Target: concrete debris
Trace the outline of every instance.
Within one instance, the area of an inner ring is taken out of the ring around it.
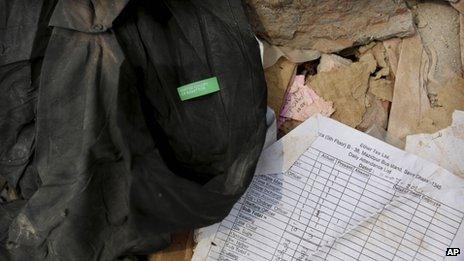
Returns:
[[[327,72],[336,69],[342,68],[348,66],[353,62],[350,60],[334,54],[322,54],[321,56],[319,65],[317,67],[317,71],[318,73],[323,72]]]
[[[287,60],[287,59],[283,57],[278,60],[276,64],[266,69],[265,70],[265,75],[266,81],[268,88],[268,98],[267,96],[268,106],[271,107],[275,111],[276,115],[280,115],[280,110],[284,100],[286,89],[290,85],[295,74],[297,65]]]
[[[450,4],[454,7],[454,8],[462,14],[464,13],[464,1],[457,1],[453,3]]]
[[[427,91],[425,85],[425,80],[421,72],[426,55],[421,42],[420,35],[403,39],[396,77],[391,109],[389,117],[388,131],[395,137],[399,139],[404,139],[407,135],[412,134],[418,124],[420,119],[424,117],[425,112],[430,109],[430,104],[427,95]]]
[[[386,51],[387,58],[390,68],[391,75],[389,75],[393,78],[395,78],[398,65],[398,63],[401,47],[401,39],[397,38],[393,38],[382,42]]]
[[[401,88],[395,88],[393,98],[392,107],[389,120],[389,131],[397,137],[403,139],[408,135],[418,133],[430,133],[435,132],[447,126],[451,123],[451,115],[454,110],[459,109],[464,109],[464,79],[460,77],[454,77],[438,88],[434,100],[434,106],[431,105],[427,96],[426,84],[421,66],[426,58],[425,52],[421,46],[420,37],[417,36],[412,38],[403,40],[403,43],[395,86],[401,86]]]
[[[369,54],[373,56],[374,56],[376,62],[378,67],[378,71],[376,71],[374,79],[379,79],[390,75],[390,67],[388,61],[386,50],[381,42],[373,42],[368,45],[364,46],[362,46],[358,49],[358,53],[357,55],[361,60],[363,56],[365,56]]]
[[[444,2],[435,2],[421,2],[414,5],[412,9],[415,15],[418,26],[418,34],[408,39],[403,39],[397,72],[388,129],[398,138],[403,139],[410,134],[435,132],[451,124],[451,112],[464,106],[464,96],[462,96],[464,85],[462,78],[462,62],[460,38],[460,16],[457,11]]]
[[[463,66],[464,68],[464,15],[462,12],[460,15],[460,39],[461,57],[461,63]],[[464,6],[464,0],[462,2]]]
[[[456,110],[464,110],[464,79],[460,77],[457,77],[452,79],[446,84],[442,87],[438,89],[436,101],[436,106],[430,108],[424,115],[420,120],[418,125],[414,132],[415,133],[432,133],[444,128],[448,126],[452,123],[452,113]]]
[[[387,60],[387,56],[386,51],[382,43],[377,43],[371,50],[372,53],[377,62],[378,66],[380,69],[375,75],[375,79],[380,79],[380,78],[388,76],[390,73],[390,67]]]
[[[376,71],[377,66],[377,62],[375,58],[372,53],[365,53],[367,54],[363,54],[359,59],[359,62],[364,63],[366,66],[367,64],[367,70],[368,70],[372,73]]]
[[[285,103],[282,92],[289,84],[280,82],[279,95],[274,100],[274,108],[283,103],[282,120],[279,129],[285,134],[300,124],[306,117],[302,116],[313,90],[325,105],[332,101],[334,112],[330,117],[364,132],[375,127],[385,131],[388,127],[388,134],[403,142],[407,135],[418,133],[433,133],[450,125],[452,112],[456,110],[464,110],[464,80],[463,76],[464,46],[464,12],[464,1],[408,1],[408,7],[401,1],[351,1],[331,0],[322,2],[310,0],[306,1],[281,1],[247,0],[253,26],[258,35],[275,45],[282,45],[278,49],[292,48],[309,50],[305,54],[296,56],[310,58],[317,71],[309,71],[303,66],[298,67],[298,72],[308,72],[305,85],[301,75],[293,83],[299,87],[290,89]],[[276,97],[271,91],[270,97]],[[270,89],[277,89],[271,84]],[[411,37],[401,38],[413,34]]]
[[[308,78],[309,84],[313,87],[317,94],[326,100],[333,101],[335,112],[331,117],[354,128],[362,122],[363,116],[366,111],[366,93],[368,89],[370,74],[374,72],[376,68],[376,62],[374,57],[370,54],[362,57],[359,62],[354,63],[344,68],[341,68],[327,72],[322,72]]]
[[[259,37],[265,39],[271,44],[299,49],[309,49],[316,50],[326,53],[333,53],[352,46],[366,44],[376,39],[382,40],[394,37],[403,37],[411,35],[415,32],[412,14],[403,1],[380,0],[376,1],[366,0],[349,1],[339,0],[315,1],[317,0],[297,1],[247,0],[247,8],[252,26]]]
[[[369,81],[369,93],[370,93],[374,95],[379,99],[383,100],[384,101],[392,101],[393,93],[393,82],[389,80],[383,79],[377,79],[373,77],[371,77]]]
[[[359,47],[357,50],[357,52],[361,55],[357,55],[359,56],[362,55],[366,53],[374,47],[377,43],[375,42],[370,42],[370,43]]]
[[[372,94],[368,93],[366,96],[366,111],[363,116],[360,124],[356,127],[358,130],[365,131],[373,126],[377,126],[385,130],[387,126],[388,120],[388,107],[382,101],[378,99]]]
[[[462,70],[460,40],[460,34],[459,13],[446,2],[433,2],[425,2],[417,4],[413,9],[418,25],[418,30],[426,56],[422,77],[426,78],[426,87],[432,107],[436,107],[435,98],[439,89],[450,79],[457,76],[462,77]]]

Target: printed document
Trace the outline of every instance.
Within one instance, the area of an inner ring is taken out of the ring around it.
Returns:
[[[228,216],[221,223],[199,230],[199,241],[192,260],[410,260],[464,260],[464,179],[459,177],[436,165],[328,118],[317,116],[306,121],[292,132],[265,150],[258,165],[256,174],[248,190],[236,204]],[[446,250],[459,248],[461,255],[451,256],[446,254],[458,252]]]

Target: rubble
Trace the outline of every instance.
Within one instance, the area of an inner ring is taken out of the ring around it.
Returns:
[[[421,72],[425,59],[425,52],[422,46],[419,34],[413,37],[403,39],[396,77],[391,110],[389,117],[388,130],[395,138],[404,139],[407,135],[412,134],[419,122],[419,119],[423,118],[425,112],[429,110],[430,106],[425,85],[425,80]]]
[[[313,87],[317,94],[325,99],[333,102],[335,111],[331,117],[350,126],[355,127],[361,123],[363,116],[366,111],[366,107],[365,103],[367,90],[369,85],[369,75],[374,72],[376,68],[376,63],[373,55],[366,55],[363,59],[344,68],[341,68],[327,72],[322,72],[308,78],[309,84]]]
[[[461,62],[464,67],[464,15],[462,14],[460,14],[460,37],[461,55]],[[464,4],[464,1],[463,2]]]
[[[439,2],[423,2],[413,6],[413,10],[418,24],[418,33],[414,37],[403,39],[396,79],[388,130],[397,137],[403,139],[410,134],[435,132],[451,124],[451,113],[456,109],[460,109],[464,104],[464,98],[461,93],[464,86],[462,79],[462,60],[460,38],[460,16],[457,11],[447,4]]]
[[[426,87],[432,108],[436,106],[434,99],[439,89],[450,79],[457,76],[462,76],[462,66],[461,59],[459,13],[447,3],[441,2],[424,2],[416,5],[413,9],[418,25],[418,32],[420,36],[422,45],[425,52],[424,71],[421,72],[426,81]]]
[[[352,62],[351,60],[344,58],[334,54],[322,54],[321,56],[320,63],[317,67],[317,71],[318,73],[322,72],[326,72],[330,71],[334,69],[342,68],[350,65]]]
[[[380,42],[373,42],[369,45],[373,47],[366,50],[361,50],[364,48],[360,47],[358,51],[362,54],[361,57],[369,53],[373,55],[376,61],[379,68],[379,69],[375,74],[374,80],[375,79],[380,79],[380,78],[388,76],[390,73],[390,68],[387,61],[387,56],[386,51],[382,43]]]
[[[379,99],[383,100],[384,101],[392,101],[393,93],[393,83],[389,80],[383,79],[379,79],[371,78],[369,81],[369,93],[373,94],[374,95]]]
[[[459,2],[435,1],[408,1],[408,8],[403,1],[376,2],[358,1],[341,2],[336,0],[320,2],[308,1],[303,3],[291,1],[267,2],[260,0],[248,0],[248,11],[257,35],[263,38],[279,48],[298,48],[308,50],[316,50],[321,52],[316,75],[308,76],[307,81],[323,99],[333,102],[335,111],[331,117],[363,131],[374,125],[378,125],[391,131],[393,136],[403,140],[408,134],[420,132],[433,132],[449,124],[452,110],[460,108],[461,101],[458,87],[453,88],[444,86],[450,84],[450,80],[462,77],[464,55],[461,49],[463,41],[463,15],[458,12],[463,4]],[[453,101],[446,101],[448,96],[441,92],[440,87],[452,92]],[[299,122],[285,123],[291,127],[297,126]],[[374,10],[379,17],[374,19]],[[412,37],[401,38],[412,34]],[[372,41],[379,38],[383,41]],[[460,80],[453,80],[454,84]],[[361,21],[367,21],[361,25]]]
[[[365,131],[373,126],[377,126],[383,129],[386,129],[388,121],[388,107],[380,100],[370,93],[366,94],[366,110],[363,116],[360,124],[355,127],[361,131]]]
[[[451,3],[451,7],[452,6],[458,11],[461,13],[464,13],[464,1],[456,1],[453,3]]]
[[[423,116],[419,121],[416,129],[414,129],[413,133],[432,133],[449,126],[452,122],[452,113],[456,110],[464,110],[464,79],[460,77],[456,77],[449,80],[445,85],[438,89],[436,100],[436,105],[425,112]]]
[[[292,79],[295,74],[297,65],[289,61],[286,58],[282,57],[277,61],[277,63],[270,67],[265,70],[265,75],[266,81],[268,88],[268,95],[267,100],[268,106],[272,108],[275,111],[276,115],[280,115],[280,110],[282,106],[284,99],[285,93],[287,88],[291,83]]]
[[[250,21],[257,35],[272,44],[299,49],[311,49],[320,51],[324,53],[332,53],[356,45],[362,45],[376,39],[381,40],[393,37],[403,37],[411,35],[415,32],[413,23],[412,14],[403,1],[380,0],[376,1],[366,0],[349,1],[335,0],[318,1],[314,0],[300,1],[283,1],[247,0],[247,4]]]
[[[392,77],[394,78],[396,74],[401,47],[401,42],[402,40],[398,38],[393,38],[383,41],[382,43],[386,51],[387,58],[390,68],[390,72]]]

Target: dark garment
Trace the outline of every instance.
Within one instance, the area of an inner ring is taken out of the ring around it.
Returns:
[[[163,1],[91,0],[0,0],[0,40],[0,46],[8,46],[0,56],[0,175],[21,193],[21,200],[0,203],[0,257],[16,260],[113,260],[124,255],[150,253],[165,247],[172,232],[205,226],[222,220],[246,189],[251,179],[264,141],[266,129],[266,90],[257,43],[250,28],[239,0],[167,0]],[[221,91],[182,102],[177,92],[179,86],[212,77],[218,78]]]

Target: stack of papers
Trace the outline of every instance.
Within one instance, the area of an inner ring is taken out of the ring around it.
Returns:
[[[306,121],[289,134],[265,150],[258,165],[255,177],[246,193],[222,222],[198,231],[198,244],[192,260],[399,260],[431,260],[458,259],[463,256],[448,256],[450,248],[464,248],[464,179],[457,176],[438,166],[328,118],[317,116]]]

